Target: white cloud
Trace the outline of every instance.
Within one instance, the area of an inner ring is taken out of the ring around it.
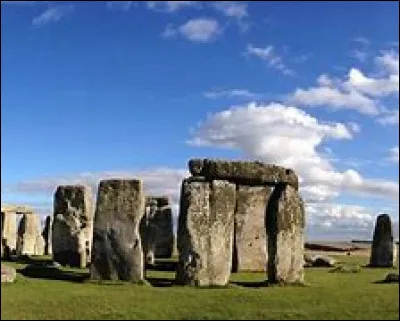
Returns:
[[[269,67],[278,70],[283,73],[283,74],[288,76],[292,76],[295,74],[293,70],[287,68],[283,61],[282,57],[278,56],[275,52],[275,50],[273,46],[272,45],[268,45],[264,48],[255,47],[251,44],[248,44],[246,50],[246,54],[252,56],[254,56],[264,61],[266,61]]]
[[[344,109],[352,109],[364,114],[371,115],[375,115],[379,114],[376,104],[373,100],[354,90],[348,92],[344,92],[336,88],[323,86],[321,87],[313,87],[306,89],[297,88],[294,93],[289,96],[289,102],[310,107],[328,106],[335,110]]]
[[[384,116],[383,114],[382,117],[378,118],[377,121],[383,125],[398,125],[399,123],[399,109],[395,109],[397,110],[391,110],[386,112]]]
[[[359,49],[355,49],[350,52],[350,56],[355,58],[356,59],[361,62],[365,62],[366,61],[368,57],[368,53],[365,51]]]
[[[375,57],[375,62],[379,65],[388,73],[392,75],[399,75],[399,53],[397,48],[397,51],[393,50],[387,51],[383,51],[380,56]]]
[[[176,12],[185,8],[196,7],[200,6],[198,1],[147,1],[147,8],[156,11],[171,13]]]
[[[334,197],[344,192],[350,192],[360,195],[394,199],[398,199],[399,186],[398,182],[381,180],[366,179],[357,172],[351,169],[340,172],[335,170],[330,160],[318,151],[322,143],[330,139],[343,140],[352,139],[354,132],[358,131],[357,126],[338,123],[322,122],[297,108],[273,103],[267,105],[251,103],[246,106],[233,107],[218,113],[209,115],[205,123],[200,123],[189,143],[198,146],[213,146],[241,150],[248,158],[277,164],[294,169],[299,175],[301,182],[301,190],[306,201],[309,199],[322,201],[330,196]]]
[[[399,163],[399,146],[396,146],[394,147],[389,150],[389,154],[388,159],[389,160],[393,162]]]
[[[229,17],[233,17],[238,19],[242,19],[248,16],[248,12],[247,9],[248,5],[246,2],[240,1],[215,1],[217,2],[212,2],[211,4],[214,8],[222,13],[226,16]]]
[[[110,10],[115,10],[128,11],[131,7],[135,5],[137,3],[134,1],[108,1],[107,4],[107,8],[112,9]]]
[[[260,97],[262,95],[255,93],[254,93],[246,89],[230,89],[232,90],[213,91],[209,91],[204,93],[204,97],[211,99],[226,98],[237,98],[252,99],[256,99]]]
[[[51,7],[50,7],[38,16],[34,18],[33,17],[32,24],[33,26],[40,27],[52,22],[56,22],[60,20],[64,17],[71,13],[75,7],[71,4],[67,5],[62,5]]]
[[[348,80],[343,85],[350,90],[355,90],[361,93],[371,96],[387,96],[391,94],[399,93],[399,75],[391,75],[387,78],[383,78],[379,79],[375,78],[369,78],[364,75],[361,71],[355,68],[351,68],[348,75]]]
[[[211,42],[217,38],[222,32],[222,30],[217,20],[209,18],[199,18],[190,20],[184,24],[176,28],[175,28],[170,24],[168,25],[162,34],[163,37],[172,37],[178,34],[190,41],[195,42],[202,43],[206,43]]]

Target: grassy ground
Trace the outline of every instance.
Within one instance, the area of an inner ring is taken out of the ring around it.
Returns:
[[[395,269],[380,269],[362,268],[359,273],[330,273],[330,268],[307,268],[306,273],[307,287],[266,287],[261,284],[265,278],[263,273],[247,273],[233,274],[229,288],[217,289],[198,289],[170,285],[175,273],[166,271],[148,271],[147,276],[152,285],[143,285],[117,284],[103,285],[81,282],[81,278],[86,275],[86,271],[67,269],[46,277],[41,270],[23,275],[19,272],[15,284],[6,284],[1,286],[1,319],[183,319],[187,320],[196,319],[208,320],[215,319],[361,319],[399,319],[399,284],[381,284],[375,282],[383,279],[388,272],[399,272]],[[343,256],[339,259],[349,264],[363,265],[367,263],[365,257]],[[6,263],[21,269],[25,265],[14,263]]]

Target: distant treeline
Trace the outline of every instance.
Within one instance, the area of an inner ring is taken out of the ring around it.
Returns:
[[[368,240],[351,240],[351,243],[355,243],[368,244],[372,244],[372,241]],[[394,242],[397,243],[395,244],[399,245],[399,240],[398,240]]]

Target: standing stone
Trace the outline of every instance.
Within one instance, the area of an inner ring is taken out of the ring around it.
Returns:
[[[140,235],[139,230],[139,225],[144,212],[144,203],[143,184],[141,180],[125,179],[127,180],[105,180],[100,182],[98,192],[94,226],[92,260],[90,271],[92,280],[118,280],[129,281],[135,283],[143,280],[143,255]]]
[[[267,270],[267,258],[268,256],[267,249],[266,216],[266,210],[269,198],[272,192],[272,188],[265,186],[254,186],[238,185],[236,192],[235,230],[234,241],[233,261],[232,272],[239,272],[250,271],[254,272]]]
[[[173,225],[171,204],[169,197],[165,196],[157,197],[152,196],[146,198],[146,207],[145,214],[142,219],[141,226],[141,231],[142,243],[147,263],[154,264],[155,258],[170,258],[172,255],[174,244]]]
[[[295,189],[289,185],[285,184],[278,184],[271,195],[267,210],[268,252],[268,282],[272,283],[291,284],[303,283],[304,279],[304,264],[303,260],[304,252],[304,235],[305,215],[303,202]]]
[[[81,185],[66,185],[57,187],[54,198],[54,213],[51,236],[52,242],[53,260],[63,265],[67,265],[84,268],[90,262],[93,224],[93,208],[91,191],[89,187]]]
[[[17,238],[17,217],[15,212],[2,212],[2,243],[3,251],[2,255],[4,258],[9,259],[11,254],[16,252]]]
[[[394,249],[395,245],[393,237],[392,225],[390,217],[388,214],[382,214],[377,217],[374,233],[369,266],[374,267],[393,267],[394,263]]]
[[[52,255],[52,218],[51,216],[47,216],[45,222],[44,228],[43,229],[42,236],[44,240],[44,255]]]
[[[43,247],[41,248],[39,242],[41,237],[39,232],[40,228],[40,219],[36,214],[32,213],[24,213],[20,221],[18,229],[17,250],[17,255],[21,256],[24,255],[39,255],[43,254]]]
[[[178,243],[179,259],[176,282],[182,285],[207,286],[224,286],[228,284],[232,265],[232,254],[234,223],[235,198],[236,186],[226,181],[215,180],[211,182],[207,182],[202,178],[195,177],[184,180],[182,184],[180,210],[178,228]]]

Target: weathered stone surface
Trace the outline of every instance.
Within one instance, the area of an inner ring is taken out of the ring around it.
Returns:
[[[142,243],[147,263],[154,264],[154,260],[156,257],[161,258],[170,258],[172,255],[174,243],[172,212],[170,200],[168,196],[162,196],[160,197],[146,197],[146,210],[141,222],[141,231]]]
[[[297,190],[298,188],[298,178],[293,170],[284,168],[280,166],[266,164],[256,161],[252,162],[246,161],[232,161],[201,159],[193,159],[188,162],[190,172],[194,176],[203,176],[209,181],[214,179],[221,180],[226,180],[245,185],[259,185],[283,183],[291,185]]]
[[[127,180],[105,180],[100,182],[98,192],[95,216],[92,261],[90,271],[92,280],[118,280],[129,281],[135,283],[143,280],[143,256],[141,240],[139,230],[139,225],[145,210],[145,200],[143,192],[143,184],[141,180],[125,179]]]
[[[2,255],[5,259],[9,259],[11,254],[16,252],[17,238],[17,217],[15,212],[1,212],[2,220]]]
[[[16,269],[12,267],[1,264],[1,283],[11,283],[15,281],[16,275]]]
[[[90,262],[92,241],[93,221],[93,204],[91,191],[88,186],[80,185],[66,185],[57,187],[54,198],[54,212],[51,236],[52,242],[53,260],[63,265],[67,265],[84,268]]]
[[[270,198],[267,210],[268,251],[268,282],[273,283],[291,284],[296,283],[303,283],[304,279],[304,231],[305,215],[303,202],[295,189],[289,185],[279,184],[275,188]]]
[[[371,250],[370,263],[369,265],[372,267],[392,267],[394,264],[394,247],[396,246],[394,242],[393,235],[392,225],[390,217],[388,214],[382,214],[377,217],[373,238],[373,241]]]
[[[51,216],[47,216],[45,222],[44,227],[42,232],[42,236],[44,241],[44,255],[51,255],[52,253],[52,221],[53,221]]]
[[[17,255],[21,256],[24,255],[43,255],[43,241],[40,234],[40,219],[34,212],[29,214],[24,214],[21,219],[19,225],[18,229],[17,248]]]
[[[266,210],[269,198],[272,192],[272,188],[267,186],[254,186],[238,185],[236,189],[235,233],[234,236],[234,244],[232,272],[251,271],[267,271],[267,256],[268,258],[267,247],[266,220]]]
[[[183,285],[206,286],[224,286],[228,284],[232,263],[232,254],[234,223],[235,197],[236,192],[235,185],[226,181],[215,180],[211,182],[204,182],[187,179],[182,182],[178,231],[178,243],[179,259],[176,282]]]

